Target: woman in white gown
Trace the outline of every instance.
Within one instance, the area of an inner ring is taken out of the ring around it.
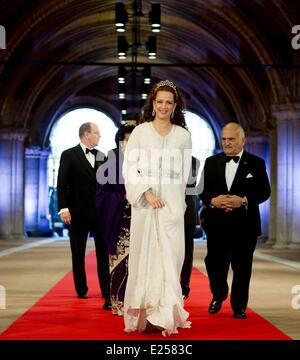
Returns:
[[[145,105],[140,124],[133,131],[127,145],[123,168],[127,198],[132,206],[132,212],[130,232],[129,267],[129,272],[124,301],[124,311],[125,331],[129,332],[137,330],[141,332],[153,328],[161,330],[164,337],[177,332],[177,327],[188,328],[191,324],[187,320],[189,313],[184,310],[180,281],[180,275],[184,259],[184,215],[186,207],[185,200],[185,190],[191,163],[191,137],[187,130],[183,113],[183,100],[175,84],[169,80],[165,80],[158,83],[152,90]]]

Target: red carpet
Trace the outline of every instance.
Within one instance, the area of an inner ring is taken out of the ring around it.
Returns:
[[[95,252],[86,257],[90,298],[84,300],[76,298],[73,288],[72,272],[69,273],[44,296],[6,330],[0,336],[0,340],[72,340],[76,339],[89,340],[110,340],[164,340],[160,333],[141,334],[137,333],[124,333],[123,318],[114,316],[108,311],[102,310],[103,299],[99,299],[99,289],[96,275]],[[286,340],[291,339],[267,321],[249,309],[247,310],[248,320],[233,319],[229,301],[224,302],[221,312],[215,315],[208,315],[207,308],[212,296],[210,295],[207,277],[194,268],[192,278],[191,287],[192,291],[190,297],[186,302],[186,308],[189,312],[192,323],[192,329],[179,329],[179,334],[171,336],[168,340]]]

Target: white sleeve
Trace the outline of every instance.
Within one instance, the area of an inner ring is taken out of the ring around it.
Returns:
[[[138,166],[139,161],[140,157],[141,147],[139,133],[140,130],[137,126],[131,134],[127,143],[124,156],[123,171],[123,176],[125,181],[126,195],[128,202],[134,207],[146,207],[148,203],[147,202],[144,196],[144,193],[151,188],[151,187],[146,179],[142,177],[139,171]]]
[[[182,168],[183,174],[183,185],[185,189],[188,182],[188,181],[191,169],[192,159],[192,143],[190,134],[188,134],[184,147],[183,156],[183,164]]]

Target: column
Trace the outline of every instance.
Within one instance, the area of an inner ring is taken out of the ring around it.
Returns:
[[[0,131],[0,212],[0,239],[24,239],[24,141],[26,134],[23,130],[12,132],[2,128]]]
[[[251,133],[251,132],[247,134],[246,139],[245,150],[258,156],[265,160],[266,164],[267,171],[270,179],[270,151],[269,140],[267,136],[257,133]],[[261,240],[266,241],[269,237],[269,227],[270,205],[270,200],[268,200],[260,205],[260,210],[262,231]]]
[[[300,106],[294,103],[292,108],[285,105],[278,106],[274,114],[277,120],[277,205],[276,228],[276,242],[274,247],[279,248],[300,248],[300,189],[299,185],[300,173],[299,163],[300,157]]]
[[[291,120],[292,124],[292,136],[293,150],[292,154],[293,158],[292,168],[293,172],[292,184],[293,188],[292,199],[292,224],[291,241],[288,246],[289,248],[300,249],[300,188],[299,184],[300,176],[300,111],[298,111],[294,118]]]
[[[269,236],[267,244],[272,246],[275,245],[277,235],[276,231],[277,227],[276,220],[277,222],[277,129],[275,128],[269,131],[270,147],[270,183],[271,187],[270,204],[269,228]]]
[[[42,149],[39,147],[33,147],[25,149],[25,157],[26,159],[25,164],[26,168],[25,175],[26,179],[25,184],[25,228],[27,236],[52,236],[52,231],[49,218],[48,204],[49,206],[48,196],[47,162],[50,153],[49,149]]]

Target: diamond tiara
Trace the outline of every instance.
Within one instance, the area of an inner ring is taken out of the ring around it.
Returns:
[[[176,95],[176,99],[178,96],[177,89],[175,85],[172,81],[168,80],[162,80],[164,81],[160,81],[156,86],[156,90],[157,89],[164,86],[171,87],[174,91]]]

